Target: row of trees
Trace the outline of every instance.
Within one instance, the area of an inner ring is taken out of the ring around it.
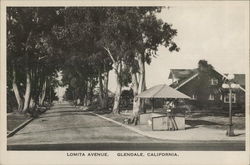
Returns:
[[[74,100],[78,99],[85,105],[89,104],[95,92],[96,87],[98,87],[99,101],[101,107],[106,109],[108,102],[108,87],[109,71],[114,70],[116,82],[116,89],[114,99],[113,111],[115,114],[119,113],[119,105],[122,87],[132,83],[134,96],[140,93],[146,89],[145,74],[145,65],[150,63],[156,53],[160,44],[170,49],[168,51],[178,51],[179,49],[172,38],[177,35],[177,30],[172,28],[171,25],[157,18],[156,14],[161,12],[162,7],[67,7],[63,8],[8,8],[8,64],[10,77],[12,84],[20,109],[26,110],[31,100],[43,102],[41,98],[36,95],[43,95],[43,89],[48,87],[47,83],[48,79],[54,79],[55,74],[58,70],[62,70],[63,76],[63,83],[68,86],[67,92],[71,94]],[[21,98],[16,86],[21,86],[19,81],[17,85],[16,68],[21,66],[23,71],[19,70],[23,75],[19,78],[24,78],[22,84],[26,85],[24,97],[24,107],[22,107]],[[134,97],[133,105],[134,116],[137,116],[142,104],[140,99]]]
[[[7,79],[9,92],[13,91],[16,99],[18,111],[25,113],[36,105],[43,105],[46,95],[50,95],[50,100],[55,94],[52,90],[57,86],[56,73],[60,66],[58,62],[57,51],[56,39],[52,32],[52,28],[57,24],[62,25],[63,17],[57,12],[61,11],[57,8],[34,8],[8,7],[7,10]]]

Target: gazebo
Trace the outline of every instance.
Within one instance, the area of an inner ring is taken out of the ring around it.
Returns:
[[[181,129],[185,129],[185,118],[181,117],[170,117],[165,115],[153,113],[154,114],[144,114],[140,116],[140,123],[144,124],[148,124],[147,123],[149,119],[152,123],[152,130],[168,130],[171,128],[173,128],[175,130]],[[160,98],[164,99],[168,98],[173,99],[191,99],[190,97],[172,88],[165,84],[161,84],[152,87],[136,96],[136,97],[144,99],[152,99],[153,104],[152,107],[152,112],[154,112],[154,100]]]
[[[153,111],[154,109],[154,99],[157,98],[164,98],[181,99],[191,99],[190,97],[178,91],[177,90],[172,88],[165,84],[161,84],[152,87],[136,96],[136,97],[141,98],[149,98],[153,99]]]

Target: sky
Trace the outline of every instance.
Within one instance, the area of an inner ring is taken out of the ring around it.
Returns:
[[[157,16],[172,25],[173,28],[177,29],[178,33],[174,40],[180,48],[180,52],[169,52],[167,48],[159,47],[157,58],[153,59],[151,64],[146,66],[146,86],[149,88],[155,85],[160,84],[169,83],[168,77],[170,69],[176,69],[180,68],[187,69],[192,69],[197,67],[197,64],[200,59],[205,59],[217,70],[222,73],[245,73],[248,67],[249,43],[249,14],[248,7],[245,5],[232,5],[229,2],[213,5],[204,4],[184,5],[180,6],[170,5],[169,9],[166,8]],[[114,92],[116,87],[115,85],[114,72],[112,71],[109,78],[109,89]]]
[[[249,66],[248,62],[249,54],[249,4],[241,4],[231,1],[221,1],[223,2],[203,3],[187,3],[180,5],[180,3],[169,4],[170,8],[163,9],[161,13],[156,16],[169,24],[172,24],[172,28],[177,29],[178,33],[174,40],[180,48],[180,52],[169,52],[167,48],[160,46],[157,54],[158,54],[157,58],[153,58],[151,64],[146,66],[146,84],[147,88],[160,84],[169,84],[168,76],[170,69],[192,69],[197,68],[198,61],[202,59],[207,60],[215,69],[221,73],[246,73]],[[109,90],[114,92],[116,88],[116,84],[113,71],[111,71],[109,78]]]

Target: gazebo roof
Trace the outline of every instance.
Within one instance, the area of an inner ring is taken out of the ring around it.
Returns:
[[[143,98],[175,98],[190,99],[190,97],[180,92],[175,89],[172,88],[165,84],[160,84],[162,85],[157,85],[152,87],[136,96],[136,97]]]

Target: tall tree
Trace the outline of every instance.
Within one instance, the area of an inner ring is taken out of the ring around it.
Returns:
[[[36,90],[41,88],[43,85],[37,80],[43,77],[37,74],[42,70],[39,64],[41,60],[47,59],[55,53],[50,50],[52,49],[51,42],[52,35],[51,34],[51,30],[53,26],[61,21],[60,16],[59,8],[49,8],[27,7],[7,7],[7,39],[8,69],[10,75],[12,72],[12,88],[14,89],[19,111],[27,112],[30,104],[30,100],[35,100],[37,92]],[[55,67],[51,67],[52,73]]]
[[[170,24],[164,22],[156,17],[157,13],[161,12],[161,7],[129,7],[127,8],[118,8],[113,17],[111,16],[109,17],[110,21],[108,31],[108,38],[104,41],[108,41],[109,45],[115,45],[114,50],[106,49],[108,53],[113,60],[114,67],[115,71],[119,69],[119,64],[122,65],[129,66],[132,80],[132,85],[135,96],[145,90],[146,86],[145,77],[145,63],[151,64],[152,57],[156,56],[159,44],[169,48],[169,51],[178,51],[179,49],[176,44],[173,40],[173,37],[177,35],[177,30],[173,29]],[[135,97],[134,98],[133,108],[134,118],[138,116],[139,111],[141,108],[141,100]],[[118,97],[120,90],[120,84],[118,84]],[[115,52],[115,50],[120,50],[116,54],[110,52]],[[120,77],[117,71],[116,73],[116,77]],[[121,69],[119,73],[123,74]],[[116,56],[120,54],[118,53],[121,53],[121,56]]]
[[[138,87],[134,94],[135,96],[145,90],[146,86],[145,81],[145,63],[146,63],[150,64],[152,57],[156,56],[156,54],[159,45],[162,45],[169,48],[169,51],[179,51],[179,49],[176,44],[173,40],[173,37],[177,35],[177,30],[172,28],[170,24],[164,22],[156,17],[156,13],[161,12],[161,8],[159,7],[160,8],[155,8],[145,9],[149,11],[144,11],[143,13],[142,19],[140,19],[138,31],[140,35],[140,39],[138,41],[136,45],[137,46],[136,53],[136,59],[138,63],[138,66],[139,78],[135,78],[132,80],[139,80],[139,82],[134,82],[134,84],[138,84],[134,88]],[[135,122],[138,117],[138,114],[142,107],[141,108],[142,103],[140,99],[135,97],[133,107],[133,111]],[[134,78],[135,77],[136,77],[135,73],[132,73]]]
[[[93,80],[98,80],[99,92],[99,96],[102,107],[105,107],[105,98],[107,98],[107,87],[108,73],[112,67],[115,73],[116,87],[113,109],[114,114],[119,113],[119,105],[122,87],[131,79],[133,83],[134,93],[135,96],[144,90],[146,86],[145,79],[145,63],[150,63],[152,57],[156,55],[157,49],[159,45],[163,45],[169,47],[169,51],[178,50],[178,46],[171,39],[177,34],[176,30],[171,28],[171,26],[156,17],[156,13],[161,12],[161,7],[119,7],[115,8],[111,7],[98,7],[88,8],[90,7],[76,8],[68,7],[64,9],[65,22],[65,26],[60,28],[58,32],[59,36],[64,36],[66,44],[65,44],[68,49],[68,58],[77,57],[77,61],[75,62],[68,60],[68,62],[72,62],[71,66],[78,67],[74,69],[77,74],[71,73],[65,69],[65,75],[68,73],[73,76],[75,81],[80,82],[83,80],[81,84],[86,88],[85,92],[87,97],[88,91],[88,87],[94,87],[87,84]],[[141,105],[141,101],[134,99],[134,116],[137,116]],[[85,73],[82,68],[88,69]],[[99,61],[102,57],[103,61]]]

